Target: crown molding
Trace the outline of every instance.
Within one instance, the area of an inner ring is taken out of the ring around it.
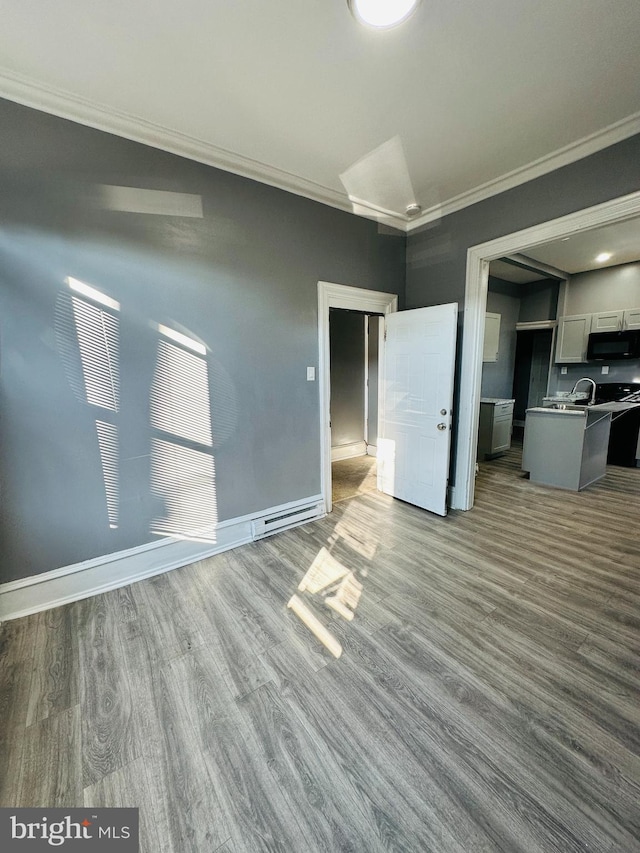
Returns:
[[[420,216],[406,224],[405,231],[411,232],[429,223],[535,179],[640,133],[640,111],[607,127],[514,170],[449,199],[424,211]]]
[[[230,151],[207,142],[121,111],[38,82],[9,70],[0,68],[0,96],[23,105],[180,156],[286,191],[349,213],[354,213],[354,204],[345,194],[275,167]],[[404,231],[407,222],[403,219],[366,202],[358,202],[358,215],[384,222]]]
[[[398,214],[359,199],[350,199],[346,194],[275,167],[124,112],[39,82],[5,68],[0,68],[0,96],[23,105],[220,169],[392,227],[404,232],[411,232],[425,225],[576,161],[636,134],[640,133],[640,111],[576,142],[429,208],[418,217],[410,220],[403,214]]]

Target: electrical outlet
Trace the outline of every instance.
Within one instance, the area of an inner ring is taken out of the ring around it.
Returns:
[[[602,374],[605,375],[609,374],[609,366],[602,366],[601,371]]]
[[[567,366],[562,366],[560,371],[562,375],[566,375],[568,373],[568,369]]]
[[[307,369],[307,381],[315,381],[315,367],[313,366],[308,366]]]

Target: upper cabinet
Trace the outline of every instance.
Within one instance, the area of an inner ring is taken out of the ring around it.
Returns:
[[[488,312],[485,315],[485,329],[483,351],[483,362],[497,362],[498,358],[501,314]]]
[[[623,329],[630,330],[640,329],[640,308],[635,309],[628,309],[624,311],[623,322]]]
[[[599,332],[620,331],[623,327],[623,317],[625,312],[621,310],[595,313],[591,315],[591,323],[590,332]]]
[[[586,361],[586,354],[588,338],[591,328],[592,314],[587,314],[566,316],[559,319],[558,328],[558,334],[555,359],[556,363],[578,363]]]
[[[635,309],[617,310],[587,314],[572,315],[559,318],[555,362],[565,364],[586,362],[588,339],[589,333],[610,332],[640,329],[640,308]]]

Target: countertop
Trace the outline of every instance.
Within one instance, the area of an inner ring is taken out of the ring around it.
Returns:
[[[583,418],[586,417],[588,411],[593,409],[593,407],[576,409],[572,408],[566,408],[562,409],[547,407],[534,407],[526,410],[526,414],[533,413],[540,413],[564,416],[575,416]]]
[[[589,408],[599,411],[606,411],[614,413],[628,411],[636,408],[640,408],[640,403],[616,401],[612,401],[594,405]]]
[[[485,403],[499,405],[513,403],[516,401],[514,399],[500,398],[495,398],[481,397],[480,403]]]

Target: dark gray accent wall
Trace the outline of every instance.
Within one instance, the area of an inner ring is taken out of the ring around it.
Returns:
[[[546,320],[556,320],[559,292],[559,281],[550,279],[546,279],[538,282],[532,282],[523,287],[518,322],[532,322]]]
[[[330,309],[330,342],[331,388],[330,408],[331,416],[331,434],[332,448],[364,441],[365,383],[365,314],[339,309]]]
[[[153,541],[153,519],[165,509],[150,492],[150,392],[157,364],[158,322],[179,330],[206,345],[218,520],[226,520],[313,495],[320,491],[319,383],[306,380],[306,367],[318,365],[317,281],[324,280],[398,293],[403,298],[405,236],[380,233],[377,224],[249,180],[6,101],[0,101],[0,346],[2,533],[0,579],[6,582]],[[118,528],[109,528],[104,478],[95,425],[97,410],[78,394],[77,356],[68,309],[68,275],[85,282],[118,301],[120,400],[118,413],[105,413],[118,426]],[[103,184],[199,194],[203,204],[203,219],[115,212],[97,205],[96,186]]]

